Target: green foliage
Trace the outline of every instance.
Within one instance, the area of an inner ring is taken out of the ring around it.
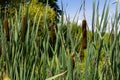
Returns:
[[[33,23],[34,19],[35,14],[36,16],[36,22],[39,18],[40,16],[41,18],[40,24],[43,28],[44,26],[45,22],[44,24],[45,21],[43,20],[46,20],[48,24],[49,23],[51,22],[51,23],[55,21],[55,17],[56,15],[53,9],[51,8],[49,7],[51,6],[43,6],[43,4],[41,3],[36,3],[36,0],[32,0],[30,4],[27,6],[29,7],[28,12],[29,17]],[[23,9],[24,8],[23,14],[24,13],[23,15],[27,14],[26,13],[27,5],[24,5]],[[37,16],[36,14],[37,12]]]
[[[22,16],[26,16],[26,12],[28,8],[28,16],[30,20],[31,24],[30,25],[30,33],[33,28],[32,24],[33,25],[37,25],[38,24],[37,20],[38,21],[40,17],[40,21],[39,25],[40,23],[39,27],[39,31],[38,36],[43,36],[44,34],[45,28],[47,25],[48,27],[50,23],[54,23],[55,21],[56,14],[55,13],[53,9],[49,6],[45,6],[41,3],[37,3],[37,0],[32,0],[29,5],[23,5],[22,8],[23,11],[21,12],[23,13]],[[37,16],[36,17],[36,18],[33,17]]]
[[[45,5],[49,4],[48,5],[52,8],[53,8],[54,12],[55,10],[56,18],[55,16],[56,22],[59,22],[59,19],[62,14],[62,9],[61,11],[57,3],[58,0],[38,0],[36,1],[41,2]]]
[[[38,10],[37,8],[39,4],[34,7],[32,3],[28,5],[29,16],[27,19],[27,30],[24,43],[21,38],[22,28],[23,21],[22,23],[22,17],[26,14],[26,10],[27,6],[25,5],[24,4],[24,9],[23,11],[23,6],[20,7],[19,11],[15,10],[15,16],[13,17],[9,17],[8,21],[10,42],[9,40],[8,42],[5,35],[6,33],[4,29],[3,19],[0,18],[0,43],[2,48],[0,50],[1,53],[0,58],[0,79],[5,80],[3,79],[20,80],[53,80],[51,79],[60,80],[70,80],[68,79],[75,80],[73,79],[82,80],[119,80],[120,78],[120,56],[119,52],[120,48],[120,35],[118,31],[118,3],[116,6],[116,10],[114,19],[112,23],[109,24],[111,24],[113,28],[110,33],[115,32],[112,37],[109,33],[106,34],[107,27],[109,23],[108,24],[109,3],[107,6],[106,2],[105,2],[102,15],[102,19],[100,23],[98,25],[98,15],[93,16],[93,25],[97,24],[94,28],[94,35],[91,33],[93,32],[87,31],[87,37],[88,35],[87,44],[87,49],[83,51],[85,54],[84,58],[84,62],[81,62],[80,55],[81,48],[77,47],[82,45],[80,43],[82,38],[81,35],[81,27],[78,27],[78,25],[74,23],[70,23],[68,20],[65,24],[62,20],[58,25],[58,28],[59,29],[55,30],[56,39],[55,44],[55,48],[52,47],[50,41],[50,33],[48,29],[47,16],[48,14],[49,16],[48,10],[46,7],[44,13],[40,14],[40,8]],[[37,43],[36,40],[39,29],[41,25],[41,21],[44,21],[43,22],[42,26],[46,26],[42,29],[44,35],[39,36]],[[74,53],[75,61],[75,66],[73,70],[72,66],[71,55],[73,55]],[[50,51],[49,53],[49,48],[51,49],[51,53],[53,53],[54,54],[52,58],[49,57]],[[94,3],[94,9],[93,14],[97,13],[96,7]],[[93,35],[95,40],[90,40],[93,39],[92,36]],[[36,9],[37,10],[36,14],[35,14]],[[35,10],[35,11],[32,12],[32,10]],[[41,17],[44,16],[44,18]],[[30,22],[32,21],[33,23]],[[32,25],[32,30],[31,28]]]

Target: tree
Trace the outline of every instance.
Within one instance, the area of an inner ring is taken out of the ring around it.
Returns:
[[[4,16],[5,14],[4,15],[5,12],[6,7],[7,9],[7,5],[8,5],[10,0],[0,0],[0,18],[4,18],[3,14]]]
[[[57,3],[58,0],[38,0],[38,2],[41,2],[45,5],[47,5],[47,1],[48,1],[48,5],[52,8],[53,8],[53,9],[55,12],[57,16],[56,17],[57,23],[59,20],[59,18],[62,13],[62,9],[61,11]]]
[[[15,5],[25,0],[0,0],[0,4],[3,8],[4,7],[8,4],[13,4],[11,5],[15,4]]]
[[[6,5],[8,3],[9,3],[10,0],[0,0],[0,4],[2,7]]]

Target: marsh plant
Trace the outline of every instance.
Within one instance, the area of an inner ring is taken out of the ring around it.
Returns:
[[[120,31],[118,31],[119,26],[118,15],[118,3],[116,3],[116,8],[114,18],[113,16],[110,24],[109,21],[109,13],[110,5],[109,1],[105,0],[103,9],[102,11],[101,20],[99,23],[99,1],[93,0],[92,27],[92,31],[88,31],[88,30],[83,28],[82,32],[82,27],[74,26],[76,29],[73,28],[72,22],[69,21],[69,17],[67,20],[64,20],[64,14],[61,15],[60,22],[56,24],[57,28],[53,28],[53,25],[49,26],[51,24],[48,24],[47,19],[47,7],[44,15],[42,19],[40,14],[38,14],[40,10],[36,11],[35,15],[32,19],[32,25],[29,15],[29,14],[26,9],[26,15],[21,17],[22,13],[22,6],[20,6],[19,11],[17,10],[16,9],[14,17],[10,17],[5,19],[0,19],[0,79],[15,80],[120,80]],[[84,61],[82,62],[80,58],[81,49],[83,51],[84,55]],[[111,26],[112,30],[108,33],[106,33],[108,25],[109,26]],[[87,21],[87,17],[85,22],[84,20],[82,25],[86,26]],[[40,22],[44,20],[44,24],[45,25],[41,26]],[[42,35],[39,35],[39,29],[41,29]],[[66,21],[66,23],[63,22]],[[37,16],[39,15],[40,17]],[[86,31],[87,33],[84,32]],[[112,34],[113,36],[110,35]]]

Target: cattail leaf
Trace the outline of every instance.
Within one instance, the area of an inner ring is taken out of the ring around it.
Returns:
[[[33,80],[34,78],[35,66],[35,64],[33,64],[31,75],[30,80]]]
[[[60,76],[64,75],[67,71],[65,71],[61,73],[49,78],[45,79],[46,80],[51,80],[55,79]]]
[[[67,67],[68,71],[68,76],[69,80],[73,80],[73,74],[72,63],[72,59],[70,55],[68,57],[68,63]]]
[[[15,26],[15,36],[14,34],[15,38],[15,42],[17,42],[18,37],[17,28]]]
[[[102,36],[104,36],[107,26],[108,21],[109,9],[109,4],[108,4],[105,14],[103,25],[104,25],[102,29]]]
[[[104,19],[105,13],[107,2],[107,0],[105,0],[105,1],[102,13],[100,25],[98,29],[100,32],[100,30],[102,26],[103,21]]]

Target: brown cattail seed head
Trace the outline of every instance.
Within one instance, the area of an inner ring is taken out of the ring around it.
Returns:
[[[51,23],[49,28],[50,30],[50,42],[53,43],[54,43],[55,37],[55,28],[54,30],[55,27],[53,23]]]
[[[75,65],[75,56],[73,54],[71,60],[72,58],[72,69],[74,69]]]
[[[23,17],[22,28],[22,39],[23,43],[25,40],[26,28],[27,27],[26,24],[27,24],[26,20],[26,16]]]
[[[8,23],[8,19],[4,19],[4,27],[6,35],[6,40],[9,41],[10,40],[9,33],[9,28]]]
[[[87,35],[86,24],[87,26],[86,20],[83,20],[82,23],[82,48],[85,49],[87,48]]]

